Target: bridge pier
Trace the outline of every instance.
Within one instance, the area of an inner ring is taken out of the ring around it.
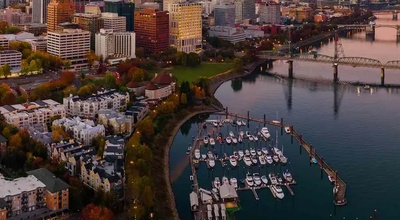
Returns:
[[[397,29],[397,41],[400,42],[400,26],[398,26]]]
[[[369,35],[374,36],[375,34],[375,25],[369,25],[365,27],[366,35]]]
[[[293,60],[289,60],[287,61],[289,65],[288,68],[288,75],[289,79],[293,79]]]
[[[398,13],[399,12],[396,11],[392,12],[392,20],[398,20]]]
[[[384,86],[385,84],[385,71],[384,67],[381,67],[381,86]]]
[[[338,78],[338,64],[336,63],[334,63],[333,68],[333,82],[336,83],[339,81]]]

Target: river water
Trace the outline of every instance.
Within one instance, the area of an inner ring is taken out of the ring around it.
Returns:
[[[291,123],[302,136],[316,148],[317,152],[322,155],[330,166],[336,169],[347,185],[346,197],[349,203],[343,207],[335,207],[332,202],[332,187],[325,174],[321,177],[319,167],[309,165],[309,159],[304,150],[300,153],[300,149],[297,143],[291,144],[289,135],[279,135],[279,145],[284,147],[284,152],[291,163],[285,166],[254,167],[249,170],[241,168],[230,169],[221,167],[218,163],[213,171],[207,170],[205,166],[200,166],[198,173],[201,188],[211,188],[211,182],[215,176],[234,176],[242,180],[247,171],[264,174],[271,172],[281,172],[286,169],[290,170],[298,184],[294,186],[295,196],[291,196],[284,188],[285,198],[279,201],[274,200],[269,190],[258,190],[260,200],[256,201],[250,191],[239,192],[242,210],[235,214],[235,219],[243,220],[248,219],[300,220],[317,219],[373,219],[375,208],[377,219],[390,220],[400,219],[400,191],[397,187],[400,183],[400,140],[398,123],[400,119],[400,95],[396,89],[365,89],[361,87],[315,83],[296,80],[292,81],[276,78],[258,73],[245,78],[227,82],[221,85],[215,95],[232,112],[243,114],[250,110],[250,116],[262,118],[264,113],[268,119],[279,119],[283,116],[285,123]],[[170,169],[177,208],[181,219],[192,219],[188,195],[191,191],[190,169],[185,151],[198,129],[197,123],[209,117],[215,116],[202,115],[191,120],[184,124],[176,136],[170,152]],[[377,59],[383,62],[390,60],[400,60],[400,50],[396,40],[396,33],[394,29],[380,28],[376,30],[375,41],[366,40],[364,33],[357,33],[346,39],[341,39],[346,56],[362,56]],[[379,83],[379,69],[367,68],[339,67],[340,80]],[[324,64],[295,62],[295,75],[299,76],[332,79],[332,66]],[[386,70],[387,83],[400,83],[400,72]],[[271,72],[287,75],[287,64],[283,62],[275,62]],[[215,147],[216,151],[229,153],[240,148],[244,149],[250,147],[246,144],[238,147]],[[318,48],[320,54],[333,54],[333,43]],[[262,125],[251,123],[248,129],[254,131]],[[392,23],[390,19],[380,18],[377,22]],[[275,128],[269,126],[271,133],[275,134]],[[233,128],[222,128],[225,132]]]

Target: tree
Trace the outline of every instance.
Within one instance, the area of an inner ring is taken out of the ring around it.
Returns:
[[[195,67],[201,64],[201,60],[199,55],[193,52],[192,52],[187,55],[187,65],[191,67]]]
[[[100,58],[95,52],[91,50],[92,51],[89,51],[86,55],[86,56],[88,60],[88,64],[92,67],[95,61],[99,61]]]
[[[146,117],[145,119],[137,123],[136,127],[139,132],[144,138],[148,138],[152,136],[153,135],[155,131],[154,128],[153,121],[150,117]]]
[[[22,53],[22,58],[24,59],[28,58],[31,54],[32,53],[32,49],[31,45],[27,42],[23,41],[11,41],[9,44],[10,51],[11,50],[16,50]]]
[[[187,57],[188,55],[184,52],[180,51],[176,53],[176,64],[181,65],[182,65],[186,66],[187,64]]]
[[[96,92],[96,88],[94,84],[90,83],[88,84],[83,86],[79,88],[78,92],[77,90],[77,95],[81,96],[83,97],[88,96],[95,92]]]
[[[63,63],[63,67],[68,70],[69,69],[70,69],[72,64],[70,60],[64,60]]]
[[[142,47],[137,47],[135,52],[136,56],[136,57],[140,58],[144,58],[146,53],[145,54],[145,49]]]
[[[21,148],[23,147],[22,142],[22,140],[19,134],[14,134],[16,135],[11,136],[9,140],[9,146],[14,147]]]
[[[0,34],[6,34],[6,30],[8,27],[8,22],[6,21],[0,21]]]
[[[81,216],[83,220],[113,220],[114,218],[114,216],[110,209],[107,208],[102,206],[97,206],[92,203],[83,208],[82,212],[82,216]]]
[[[4,105],[8,105],[15,104],[16,97],[13,92],[9,91],[6,92],[6,93],[2,95],[1,100],[1,104]]]
[[[132,67],[128,72],[127,76],[128,80],[135,82],[143,82],[146,78],[146,74],[145,70],[136,67]]]
[[[116,78],[113,73],[110,72],[106,74],[104,78],[104,86],[108,89],[116,89],[118,86],[116,82]]]
[[[29,70],[32,71],[39,71],[40,69],[40,68],[37,63],[36,60],[31,60],[31,62],[29,64]]]
[[[98,154],[98,156],[103,157],[104,150],[106,142],[105,138],[100,134],[98,134],[93,140],[92,146],[93,145],[95,149]]]
[[[8,63],[2,66],[2,71],[3,71],[2,73],[6,79],[7,78],[11,75],[11,68]]]
[[[240,73],[238,72],[243,72],[243,60],[239,58],[234,58],[233,63],[233,67],[234,71]]]
[[[187,105],[187,97],[186,93],[181,93],[180,102],[182,105]]]

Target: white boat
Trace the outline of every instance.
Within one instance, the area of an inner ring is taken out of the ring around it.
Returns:
[[[281,163],[286,164],[287,163],[287,159],[283,154],[279,154],[278,156]]]
[[[215,141],[214,138],[210,138],[209,141],[211,146],[214,146],[215,145]]]
[[[249,141],[252,141],[250,142],[254,141],[254,139],[252,135],[248,136]]]
[[[278,155],[283,153],[281,151],[281,149],[280,151],[277,147],[273,147],[273,152]]]
[[[256,154],[257,154],[255,149],[254,148],[250,148],[250,153],[252,156],[256,156]]]
[[[246,126],[247,124],[243,119],[241,122],[243,126]]]
[[[238,126],[241,126],[242,124],[241,120],[237,120],[236,123]]]
[[[282,199],[284,198],[284,194],[282,188],[280,186],[274,185],[272,187],[273,192],[274,191],[277,198]]]
[[[253,176],[249,173],[246,174],[246,179],[245,180],[247,185],[251,187],[252,186],[254,185],[253,178]]]
[[[232,138],[228,136],[227,138],[226,136],[226,140],[225,140],[227,144],[231,144],[232,142]]]
[[[230,184],[235,187],[236,190],[238,187],[237,179],[233,177],[231,178],[230,179]]]
[[[213,206],[214,210],[214,213],[215,219],[219,219],[220,215],[219,214],[219,205],[218,204],[214,204]]]
[[[239,131],[239,138],[240,136],[243,140],[244,134],[244,132],[243,131]]]
[[[241,143],[243,142],[243,139],[240,135],[238,138],[238,142]]]
[[[209,159],[208,162],[209,167],[212,168],[215,166],[215,160],[213,159]]]
[[[223,178],[222,176],[222,184],[229,184],[229,182],[228,178],[224,176]]]
[[[238,142],[237,138],[235,137],[230,138],[232,139],[232,143],[235,144],[239,143]]]
[[[199,149],[195,149],[194,154],[195,159],[200,159],[201,156],[200,151]]]
[[[246,131],[245,134],[247,138],[250,138],[252,136],[249,131]]]
[[[207,155],[206,154],[202,154],[201,157],[201,158],[205,160],[207,157]]]
[[[245,164],[245,165],[250,166],[252,165],[252,160],[251,162],[250,156],[245,155],[243,159],[243,160]]]
[[[208,144],[209,142],[209,137],[207,136],[205,136],[203,140],[204,144]]]
[[[244,154],[243,150],[240,150],[239,149],[238,154],[241,159],[244,155]]]
[[[268,164],[272,164],[273,162],[273,160],[271,156],[269,155],[267,155],[266,158],[266,160]]]
[[[218,124],[221,128],[223,126],[223,122],[221,121],[220,120]]]
[[[264,174],[262,177],[261,175],[261,180],[264,184],[268,184],[268,179]]]
[[[262,182],[260,177],[258,173],[254,173],[253,175],[253,179],[254,183],[256,186],[260,186]]]
[[[277,176],[278,183],[282,183],[283,181],[281,177]]]
[[[258,141],[258,137],[256,135],[252,135],[254,141]]]
[[[258,158],[260,162],[261,165],[265,165],[266,163],[266,161],[264,155],[260,155]]]
[[[256,152],[257,154],[257,155],[261,156],[262,155],[262,151],[259,149],[258,148]]]
[[[278,181],[276,177],[273,173],[270,173],[269,176],[269,178],[271,182],[271,184],[276,185],[274,184],[278,184]]]
[[[229,136],[231,137],[235,137],[234,133],[232,132],[234,131],[229,131]]]
[[[236,167],[237,165],[237,161],[235,156],[233,155],[230,156],[230,161],[229,159],[231,166]]]
[[[264,155],[268,154],[268,151],[266,147],[262,147],[262,149],[261,150]]]
[[[284,173],[283,171],[283,176],[286,181],[290,183],[293,181],[293,178],[291,174],[287,169]]]
[[[260,132],[263,137],[267,139],[269,139],[271,136],[267,127],[262,127]]]
[[[218,122],[216,121],[212,121],[212,124],[214,127],[218,127]]]
[[[291,128],[287,126],[284,127],[286,128],[284,128],[286,133],[289,134],[291,133]]]
[[[256,165],[258,161],[257,160],[257,156],[253,156],[252,155],[251,160],[254,165]]]
[[[250,152],[247,148],[244,153],[246,154],[244,155],[250,156]]]
[[[272,159],[273,159],[274,162],[279,162],[279,157],[277,155],[273,155]]]
[[[207,157],[210,159],[214,159],[214,154],[210,151],[207,152]]]
[[[334,183],[335,181],[335,177],[331,177],[333,176],[328,175],[328,178],[331,183]]]
[[[215,188],[220,189],[218,188],[222,185],[221,184],[219,177],[215,177],[215,178],[213,183]]]

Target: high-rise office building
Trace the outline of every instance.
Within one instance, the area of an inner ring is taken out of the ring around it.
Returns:
[[[114,31],[115,32],[125,32],[126,30],[126,17],[122,16],[118,16],[118,14],[116,13],[101,13],[101,18],[103,21],[103,25],[104,29],[110,29]]]
[[[32,0],[32,22],[35,23],[40,23],[45,24],[47,21],[47,7],[50,2],[50,0]]]
[[[187,53],[194,52],[198,53],[202,51],[202,19],[201,15],[202,11],[202,6],[198,3],[176,3],[170,5],[170,12],[169,10],[170,18],[170,45],[177,48],[178,51],[182,51]]]
[[[95,53],[100,56],[101,54],[105,59],[109,56],[116,55],[122,55],[128,58],[135,58],[135,32],[115,32],[111,30],[101,29],[99,33],[97,33],[95,39],[96,47]]]
[[[59,23],[70,22],[72,21],[73,14],[75,13],[75,8],[73,3],[72,0],[50,0],[52,1],[48,4],[47,11],[47,30],[50,31],[54,31],[56,30]]]
[[[255,8],[255,0],[243,0],[243,19],[247,19],[254,20],[256,19]]]
[[[101,19],[100,15],[90,14],[81,13],[77,13],[75,14],[74,15],[73,22],[78,25],[80,29],[89,31],[91,33],[90,42],[90,46],[91,50],[95,50],[95,34],[100,31],[101,28],[103,28],[104,23],[103,19]]]
[[[218,4],[220,5],[216,5],[214,10],[215,26],[225,26],[234,27],[235,23],[235,5],[231,4]]]
[[[235,9],[235,19],[236,23],[241,23],[243,19],[243,0],[236,0],[234,1]]]
[[[118,1],[112,0],[107,0],[106,2],[105,0],[104,12],[109,12],[116,13],[120,16],[122,16],[126,17],[126,31],[134,31],[134,18],[135,4],[131,2],[125,2],[117,0]]]
[[[71,67],[76,70],[80,70],[88,68],[88,63],[86,55],[90,50],[90,32],[85,30],[77,29],[64,29],[61,31],[56,31],[48,32],[47,45],[47,52],[51,54],[59,57],[71,61]]]
[[[143,9],[145,10],[135,11],[135,27],[136,39],[136,46],[144,48],[146,52],[154,53],[163,51],[169,48],[169,13],[166,11],[160,11],[153,9]]]
[[[273,2],[267,2],[269,3],[264,3],[260,4],[259,9],[259,13],[260,23],[266,23],[277,24],[281,23],[281,17],[280,4]]]

